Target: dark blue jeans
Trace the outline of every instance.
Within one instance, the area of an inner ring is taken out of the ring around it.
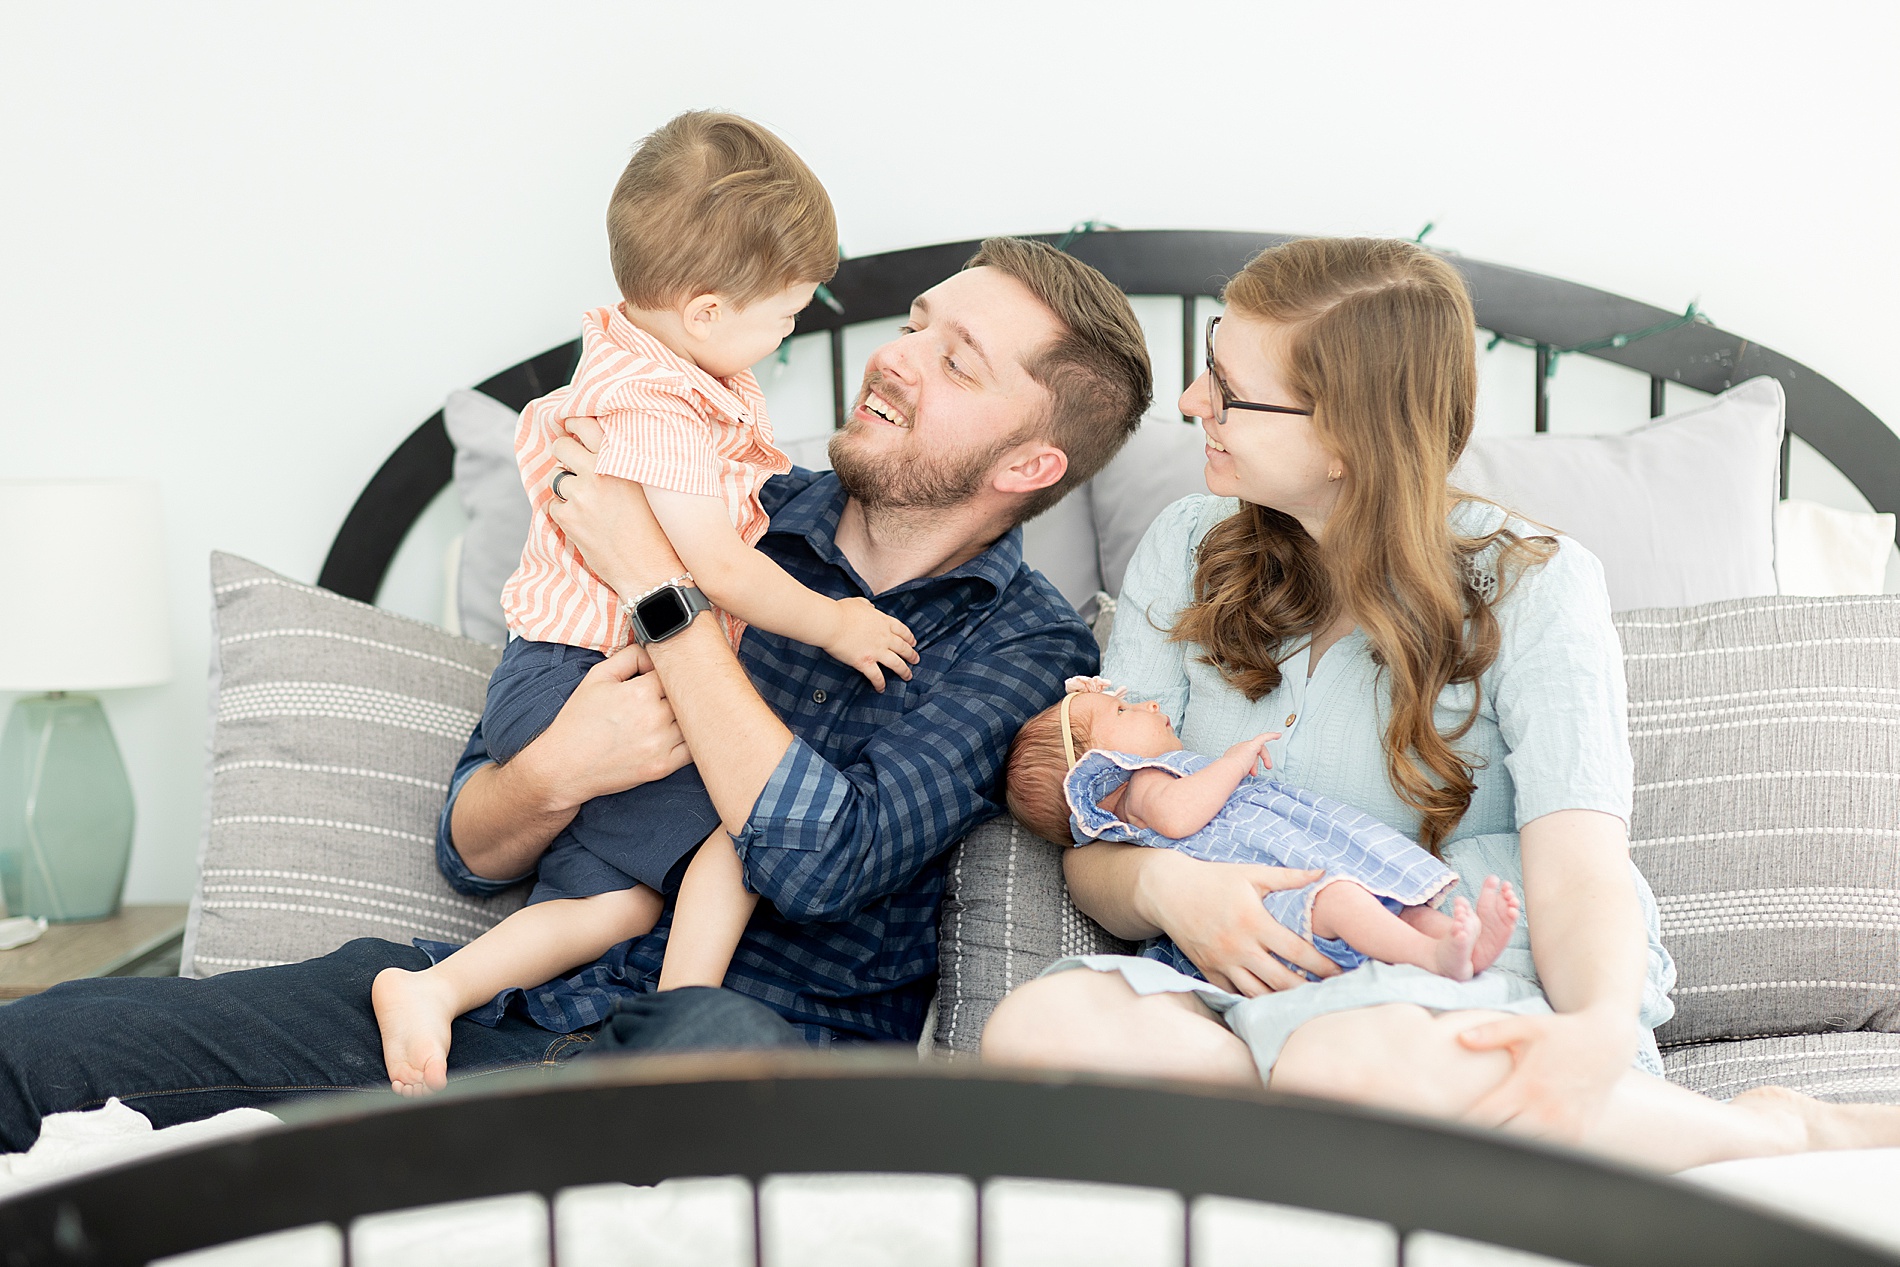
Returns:
[[[370,984],[383,968],[426,968],[428,958],[410,946],[363,938],[321,958],[297,964],[228,973],[207,979],[107,978],[71,982],[0,1008],[0,1152],[31,1146],[47,1113],[95,1108],[114,1095],[162,1127],[243,1106],[260,1106],[326,1092],[388,1086],[379,1032],[370,1003]],[[799,1032],[766,1005],[726,989],[700,988],[634,996],[604,1025],[572,1034],[553,1034],[514,1014],[492,1028],[461,1019],[454,1023],[449,1066],[452,1079],[561,1063],[578,1055],[803,1046]]]

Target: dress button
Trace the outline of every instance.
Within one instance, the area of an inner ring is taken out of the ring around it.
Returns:
[[[1295,722],[1297,718],[1297,713],[1290,713],[1285,720],[1284,726],[1292,726]]]
[[[822,689],[818,689],[813,692],[812,698],[815,703],[821,704],[825,703],[828,697],[827,692]]]

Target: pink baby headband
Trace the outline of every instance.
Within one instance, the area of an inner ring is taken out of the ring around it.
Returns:
[[[1120,699],[1126,696],[1127,688],[1113,686],[1108,679],[1098,676],[1072,676],[1065,681],[1065,694],[1061,702],[1059,715],[1067,768],[1073,770],[1078,763],[1070,724],[1070,708],[1072,700],[1079,694],[1102,694]]]

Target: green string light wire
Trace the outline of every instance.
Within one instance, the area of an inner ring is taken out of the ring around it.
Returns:
[[[1118,226],[1102,221],[1087,219],[1076,223],[1058,238],[1053,245],[1059,251],[1066,251],[1075,239],[1097,231],[1116,231]]]
[[[1603,337],[1567,347],[1541,345],[1535,341],[1496,332],[1486,346],[1487,353],[1503,343],[1535,349],[1541,346],[1547,349],[1546,378],[1554,377],[1559,359],[1563,356],[1617,348],[1691,324],[1708,324],[1708,317],[1700,311],[1697,303],[1691,302],[1682,314],[1638,330]]]

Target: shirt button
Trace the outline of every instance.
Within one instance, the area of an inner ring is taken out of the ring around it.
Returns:
[[[821,704],[826,702],[828,695],[826,691],[822,689],[818,689],[813,692],[812,698],[814,703]]]
[[[1284,725],[1288,726],[1292,726],[1295,722],[1297,718],[1297,713],[1290,713],[1285,720]]]

